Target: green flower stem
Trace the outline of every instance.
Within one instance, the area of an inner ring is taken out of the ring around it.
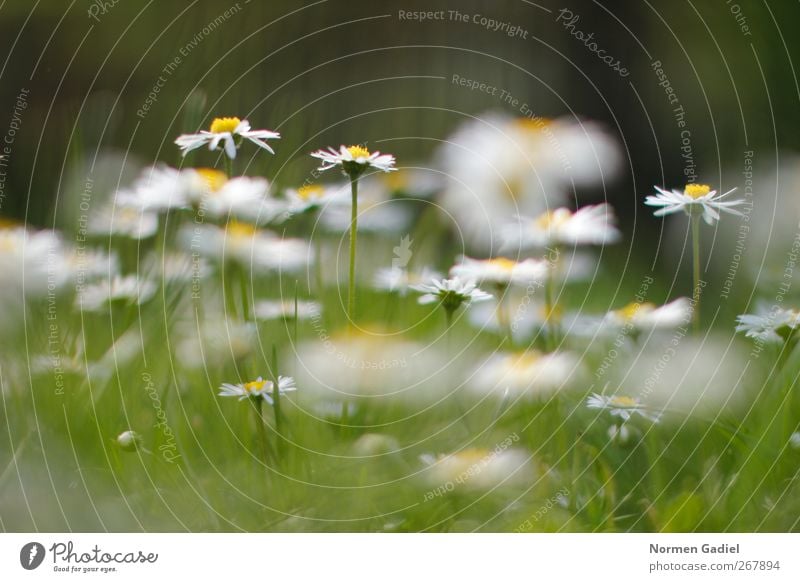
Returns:
[[[356,293],[355,268],[356,260],[357,230],[358,206],[357,208],[358,198],[358,176],[351,176],[351,185],[352,203],[351,214],[350,237],[349,260],[349,279],[348,302],[348,316],[352,325],[355,321]]]
[[[700,331],[700,304],[701,300],[700,277],[700,214],[691,216],[692,245],[693,257],[693,300],[694,304],[693,315],[693,325],[695,333]]]
[[[282,456],[282,452],[284,444],[283,429],[283,419],[281,407],[279,384],[279,378],[277,364],[277,348],[273,343],[272,354],[272,362],[273,402],[273,408],[275,423],[275,429],[277,437],[277,451],[278,456]]]
[[[555,351],[558,345],[559,335],[556,307],[556,292],[555,288],[558,277],[560,252],[560,248],[555,248],[555,257],[552,261],[552,265],[545,284],[546,326],[547,326],[546,341],[547,351]]]
[[[233,177],[233,160],[229,157],[228,157],[226,153],[222,153],[225,161],[225,169],[227,176],[229,179]]]
[[[262,452],[262,456],[266,463],[271,455],[269,443],[263,417],[262,411],[264,399],[260,397],[253,400],[255,400],[256,425],[257,425],[258,438]]]

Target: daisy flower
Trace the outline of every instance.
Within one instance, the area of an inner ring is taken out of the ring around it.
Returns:
[[[515,215],[533,216],[568,203],[575,187],[591,187],[608,183],[623,165],[617,139],[597,123],[585,120],[568,119],[518,118],[495,113],[488,113],[467,121],[445,140],[437,153],[437,165],[445,179],[444,187],[437,201],[443,206],[466,241],[475,252],[488,253],[497,245],[496,236]]]
[[[264,140],[281,138],[279,133],[267,130],[252,130],[248,120],[241,120],[237,117],[225,117],[221,118],[215,118],[212,122],[208,131],[203,130],[195,134],[183,134],[174,141],[182,151],[184,156],[191,151],[206,145],[213,151],[222,143],[226,155],[233,160],[236,156],[237,148],[236,137],[242,138],[274,154],[273,150]]]
[[[737,316],[736,332],[745,332],[745,336],[759,341],[780,342],[790,338],[800,324],[800,312],[791,309],[775,308],[771,311],[760,305],[756,314],[745,314]]]
[[[603,323],[609,324],[614,327],[623,327],[627,325],[640,329],[647,328],[672,328],[687,324],[691,320],[692,312],[691,301],[687,298],[679,298],[669,303],[659,307],[649,302],[639,303],[631,303],[620,309],[611,311],[605,316]]]
[[[293,300],[282,301],[278,300],[266,300],[256,303],[254,310],[255,318],[261,320],[290,319],[310,319],[319,315],[321,311],[321,307],[319,303],[311,301],[298,300],[296,306]]]
[[[197,187],[198,181],[191,170],[180,170],[164,165],[158,165],[143,170],[129,188],[119,190],[115,196],[115,202],[118,206],[131,207],[147,212],[160,212],[188,207],[187,198],[192,190]]]
[[[480,260],[464,256],[459,264],[452,267],[449,276],[502,286],[506,286],[510,284],[526,285],[543,283],[547,278],[549,270],[547,261],[529,258],[519,262],[505,258],[499,258]]]
[[[491,299],[492,295],[479,289],[473,280],[463,280],[458,277],[450,279],[434,279],[430,284],[412,285],[411,289],[424,294],[418,298],[418,303],[422,305],[439,302],[450,314],[463,304],[469,305],[473,302],[481,302]]]
[[[473,392],[484,395],[487,391],[503,398],[512,393],[514,399],[519,397],[538,398],[555,392],[567,385],[575,374],[578,363],[573,355],[562,352],[543,354],[532,349],[521,353],[496,353],[478,365],[473,372],[468,383]]]
[[[615,225],[613,209],[606,204],[585,207],[573,212],[566,207],[546,212],[535,218],[520,217],[519,224],[510,225],[505,230],[506,245],[517,241],[522,248],[543,247],[554,245],[602,245],[617,242],[621,236]]]
[[[143,304],[155,294],[156,286],[152,281],[141,279],[135,275],[128,275],[124,276],[116,275],[110,279],[106,279],[87,285],[81,289],[76,299],[76,306],[83,310],[96,312],[105,309],[113,303],[138,304]]]
[[[205,225],[188,227],[181,231],[180,237],[184,247],[190,253],[196,252],[203,256],[220,263],[231,261],[252,269],[289,271],[296,272],[306,268],[313,258],[313,254],[307,242],[300,239],[282,238],[269,231],[258,228],[250,224],[231,220],[224,228],[214,225]]]
[[[661,415],[660,413],[648,411],[638,398],[616,395],[610,396],[593,393],[587,400],[586,403],[587,408],[593,409],[606,410],[613,416],[620,418],[623,422],[627,422],[632,416],[637,414],[655,423],[659,422]]]
[[[735,188],[718,195],[716,190],[711,190],[709,185],[689,183],[682,192],[675,189],[668,191],[655,186],[658,194],[654,196],[648,196],[645,201],[646,205],[661,207],[653,213],[656,217],[683,211],[690,216],[702,215],[703,220],[710,225],[720,218],[720,212],[725,212],[742,217],[741,212],[733,207],[745,204],[744,200],[723,200],[737,189]]]
[[[274,405],[273,393],[274,389],[274,382],[266,380],[259,376],[256,380],[244,383],[237,384],[223,383],[220,389],[219,396],[226,397],[237,397],[240,401],[249,398],[262,398],[270,405]],[[278,390],[280,396],[285,396],[287,392],[297,391],[297,388],[294,379],[290,377],[278,376]]]
[[[226,219],[234,217],[260,224],[271,222],[287,213],[286,204],[268,196],[270,185],[265,178],[240,177],[228,178],[224,172],[209,168],[202,168],[188,171],[195,173],[200,182],[188,192],[187,198],[190,204],[207,215],[216,219]]]
[[[498,444],[494,449],[470,448],[449,454],[441,454],[437,456],[426,454],[420,456],[420,460],[427,466],[426,475],[431,487],[442,487],[447,491],[451,491],[460,485],[472,489],[491,489],[504,485],[518,485],[531,484],[537,475],[530,454],[522,449],[513,447],[504,448]],[[429,495],[435,495],[432,491]]]
[[[158,229],[158,215],[135,207],[106,205],[99,212],[91,217],[88,227],[89,234],[104,236],[119,236],[137,240],[142,240],[154,236]]]
[[[347,147],[342,145],[338,151],[330,146],[327,150],[318,150],[310,155],[322,161],[319,170],[323,171],[339,166],[348,176],[357,177],[367,169],[371,167],[384,172],[396,171],[394,156],[377,152],[371,152],[363,146],[355,145]]]
[[[348,194],[349,187],[345,184],[333,185],[327,186],[319,184],[303,185],[296,189],[288,189],[283,193],[288,203],[288,211],[292,214],[299,214],[323,206],[330,201],[345,201],[341,193]]]

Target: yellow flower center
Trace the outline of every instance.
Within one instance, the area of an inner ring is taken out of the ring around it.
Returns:
[[[244,223],[234,220],[233,220],[227,224],[227,232],[228,236],[236,238],[253,237],[257,230],[256,227],[250,224]]]
[[[623,408],[637,408],[639,405],[638,401],[633,398],[626,396],[613,396],[609,401],[613,406]]]
[[[548,320],[555,322],[560,321],[563,315],[563,309],[559,304],[555,304],[549,307],[545,305],[540,308],[540,312],[543,319]]]
[[[547,230],[561,226],[567,222],[572,215],[572,212],[568,209],[564,208],[560,208],[553,211],[549,211],[536,218],[534,222],[536,226],[543,230]]]
[[[251,393],[256,393],[260,390],[267,384],[266,380],[259,379],[257,380],[245,383],[243,387],[246,392]]]
[[[515,123],[519,128],[527,131],[536,132],[543,130],[550,125],[553,121],[552,119],[539,117],[523,117],[515,119]]]
[[[485,262],[489,265],[496,267],[504,271],[511,271],[516,266],[516,262],[507,258],[501,257],[498,258],[490,259]]]
[[[516,355],[510,357],[510,362],[513,367],[520,369],[524,369],[535,365],[541,357],[540,353],[534,350],[535,351],[529,351]]]
[[[228,179],[226,174],[224,172],[210,168],[201,168],[196,170],[211,192],[218,192],[224,186]]]
[[[301,187],[296,191],[302,200],[308,201],[308,200],[320,198],[324,191],[324,188],[320,185],[309,185]]]
[[[240,124],[241,120],[237,117],[223,117],[221,118],[215,118],[210,125],[210,132],[215,133],[226,133],[233,132],[236,127]]]
[[[403,172],[391,172],[380,175],[382,178],[388,189],[394,192],[404,190],[408,185],[408,176]]]
[[[362,157],[366,158],[370,156],[370,153],[368,149],[359,145],[354,145],[347,148],[347,150],[354,159]]]
[[[633,303],[629,303],[629,304],[618,310],[616,312],[621,318],[627,321],[631,320],[639,311],[640,309],[649,311],[655,307],[652,303]]]
[[[700,184],[687,184],[685,188],[684,193],[692,198],[696,199],[706,195],[711,191],[710,185]]]
[[[491,454],[489,450],[482,448],[473,448],[458,452],[452,456],[460,462],[471,466],[481,462]]]

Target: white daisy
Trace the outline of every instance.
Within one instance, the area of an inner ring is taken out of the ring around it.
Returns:
[[[358,203],[358,230],[380,234],[407,233],[413,218],[413,209],[412,204],[401,199],[391,199],[386,189],[369,187],[365,179],[364,183],[359,186]],[[337,233],[347,232],[351,225],[352,198],[349,185],[329,194],[325,205],[321,208],[320,223],[327,231]]]
[[[520,353],[495,353],[476,367],[468,382],[473,392],[480,394],[491,393],[499,397],[510,395],[515,399],[521,396],[528,398],[538,398],[548,395],[565,387],[576,374],[578,363],[575,357],[570,354],[561,352],[542,354],[533,350]]]
[[[188,206],[187,198],[193,190],[205,185],[193,171],[180,170],[164,165],[159,165],[143,169],[130,188],[123,189],[117,192],[114,199],[116,205],[135,208],[150,212],[160,212],[172,209],[184,208]]]
[[[294,300],[265,300],[257,303],[254,308],[254,314],[255,318],[260,320],[291,319],[295,318],[304,320],[318,316],[321,312],[321,307],[319,303],[311,301],[302,300],[298,300],[296,306]]]
[[[435,279],[429,284],[414,285],[410,288],[424,294],[418,298],[418,303],[423,305],[438,302],[450,313],[463,304],[468,306],[472,303],[490,300],[493,296],[479,289],[473,280],[465,280],[455,277],[451,279]]]
[[[204,225],[184,228],[180,235],[184,248],[189,252],[195,252],[216,262],[233,261],[243,266],[257,270],[277,270],[297,272],[307,267],[313,258],[313,254],[307,242],[299,239],[281,238],[269,231],[257,228],[250,224],[233,221],[223,228],[213,225]]]
[[[790,437],[789,442],[790,446],[795,449],[800,449],[800,432],[794,432]]]
[[[218,220],[233,217],[260,224],[271,222],[287,213],[286,204],[268,196],[270,185],[265,178],[236,177],[229,179],[225,173],[215,169],[202,168],[188,171],[196,174],[202,182],[199,187],[190,188],[187,197],[189,203],[204,214]]]
[[[547,261],[529,258],[519,262],[506,258],[499,258],[480,260],[463,256],[460,263],[450,268],[450,276],[503,286],[511,284],[521,285],[540,284],[546,280],[550,270]]]
[[[421,284],[432,279],[439,279],[443,276],[437,271],[424,267],[421,272],[417,272],[411,271],[405,268],[395,267],[387,267],[378,270],[375,275],[373,284],[376,289],[384,291],[399,293],[401,296],[405,296],[407,292],[412,286]]]
[[[273,393],[274,389],[274,382],[266,380],[259,376],[256,380],[244,383],[237,384],[223,383],[220,389],[219,396],[226,397],[238,397],[239,401],[249,398],[263,398],[268,404],[273,405],[274,403]],[[289,392],[296,391],[297,389],[294,379],[290,377],[278,376],[278,388],[279,396],[284,396]]]
[[[682,211],[691,216],[701,214],[705,222],[710,225],[720,218],[720,211],[742,217],[742,213],[733,207],[745,204],[745,200],[731,200],[723,201],[722,199],[734,192],[736,188],[719,195],[706,184],[688,184],[682,192],[678,190],[667,191],[655,186],[658,194],[654,196],[648,196],[645,201],[646,205],[662,207],[654,212],[654,216],[662,216]]]
[[[593,409],[606,410],[613,416],[620,418],[623,422],[627,422],[632,416],[637,414],[655,423],[660,421],[661,414],[658,412],[649,411],[641,402],[638,398],[614,395],[610,396],[593,393],[587,400],[586,403],[587,408]]]
[[[570,119],[517,118],[491,113],[466,122],[439,148],[438,163],[447,181],[439,200],[454,222],[470,248],[482,253],[490,253],[498,247],[496,237],[510,218],[518,215],[533,216],[565,204],[574,197],[572,192],[575,187],[606,185],[621,166],[622,159],[617,140],[596,123]]]
[[[212,122],[208,131],[203,130],[196,134],[185,134],[178,137],[175,141],[182,151],[184,156],[191,151],[208,144],[210,150],[215,150],[221,142],[227,156],[233,160],[236,156],[237,148],[236,137],[240,137],[274,154],[272,149],[264,140],[281,138],[279,133],[267,130],[252,130],[248,120],[241,120],[237,117],[224,117],[222,118],[215,118]]]
[[[103,236],[119,236],[137,240],[149,238],[156,234],[159,223],[157,214],[136,207],[120,205],[107,205],[91,217],[88,226],[88,233]]]
[[[351,176],[358,176],[370,167],[385,172],[395,171],[395,158],[391,155],[378,152],[371,152],[363,146],[355,145],[347,147],[342,145],[338,151],[330,146],[327,150],[318,150],[310,155],[321,160],[322,164],[318,169],[324,171],[339,166],[347,174]]]
[[[0,299],[20,299],[24,297],[40,297],[55,289],[62,287],[69,279],[71,273],[70,264],[66,257],[67,252],[60,237],[52,231],[33,231],[21,226],[0,227]]]
[[[515,243],[521,248],[537,247],[541,248],[553,245],[602,245],[617,242],[621,236],[615,225],[613,209],[606,203],[582,208],[574,212],[566,208],[561,208],[546,212],[535,218],[520,217],[519,223],[507,226],[503,232],[507,247]]]
[[[86,311],[100,311],[105,309],[113,303],[142,304],[151,298],[156,290],[156,285],[151,281],[141,279],[135,275],[121,276],[117,275],[112,278],[88,284],[81,289],[76,298],[76,307]]]
[[[620,309],[608,312],[605,317],[603,323],[616,327],[622,327],[629,325],[639,329],[666,328],[673,328],[690,323],[692,315],[692,308],[691,301],[687,298],[679,298],[660,307],[648,302],[640,303],[631,303]]]
[[[746,336],[760,341],[779,342],[789,338],[793,334],[800,324],[800,311],[775,307],[771,310],[760,304],[756,314],[744,314],[737,317],[736,332],[744,332]]]
[[[435,456],[430,454],[420,455],[420,460],[430,468],[425,473],[431,487],[443,487],[447,492],[463,486],[472,489],[490,489],[503,485],[519,485],[530,484],[535,477],[535,470],[529,453],[519,448],[502,448],[498,446],[493,449],[471,448],[454,453]]]
[[[318,184],[311,184],[295,189],[288,189],[283,193],[288,203],[288,212],[292,214],[297,214],[323,206],[329,202],[343,201],[342,193],[348,196],[350,195],[350,188],[349,184],[326,185]]]

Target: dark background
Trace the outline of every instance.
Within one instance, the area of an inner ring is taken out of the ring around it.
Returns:
[[[696,160],[704,182],[719,183],[725,166],[741,167],[743,150],[754,150],[759,160],[800,147],[797,76],[792,63],[800,54],[796,30],[800,9],[796,1],[736,2],[752,35],[745,35],[725,0],[596,2],[457,1],[319,2],[272,1],[112,2],[54,1],[10,0],[0,5],[0,136],[6,134],[20,89],[29,89],[27,104],[9,156],[1,215],[43,226],[58,222],[56,209],[95,169],[92,163],[110,151],[119,151],[124,168],[158,160],[179,165],[181,157],[172,142],[178,134],[205,126],[214,115],[246,116],[255,127],[278,129],[284,137],[276,146],[277,155],[238,159],[239,169],[268,176],[282,186],[301,182],[315,165],[306,153],[323,145],[356,142],[379,143],[397,155],[400,165],[427,164],[437,143],[468,115],[505,107],[497,98],[452,85],[452,74],[482,80],[510,91],[545,116],[578,115],[604,121],[623,141],[630,165],[608,194],[624,221],[642,218],[641,200],[654,184],[683,185],[680,134],[665,95],[649,64],[660,59],[686,111]],[[510,38],[471,23],[399,21],[397,11],[424,9],[477,13],[523,27],[529,38]],[[575,28],[588,32],[632,72],[623,80],[554,20],[563,6],[581,17]],[[144,120],[136,115],[167,63],[199,33],[204,37],[167,79]],[[207,35],[202,29],[234,5],[236,12]],[[193,162],[214,163],[202,153]],[[113,174],[124,183],[129,176]]]

